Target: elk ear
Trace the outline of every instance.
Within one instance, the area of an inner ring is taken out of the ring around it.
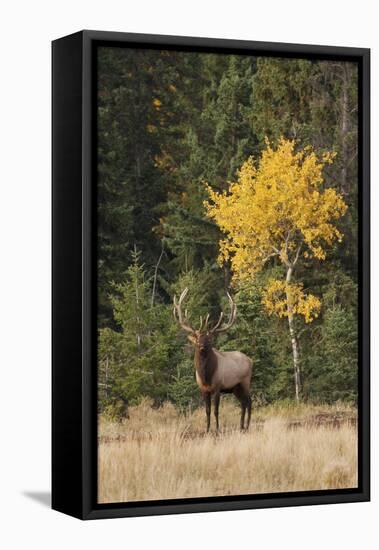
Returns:
[[[196,345],[197,343],[197,339],[195,335],[191,334],[190,334],[188,335],[187,336],[188,340],[193,344]]]

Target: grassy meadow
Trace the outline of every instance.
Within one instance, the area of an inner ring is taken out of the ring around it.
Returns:
[[[226,396],[221,400],[220,413],[221,430],[217,435],[214,429],[207,435],[205,431],[205,413],[202,407],[181,415],[170,402],[155,410],[147,400],[129,409],[129,418],[117,423],[101,415],[99,419],[98,448],[98,502],[103,503],[280,492],[348,488],[357,487],[357,413],[354,407],[341,403],[330,405],[289,404],[283,403],[253,409],[250,431],[241,433],[238,428],[240,409],[230,396]]]

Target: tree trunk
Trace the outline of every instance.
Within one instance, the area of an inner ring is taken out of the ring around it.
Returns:
[[[291,303],[291,299],[289,294],[287,291],[286,295],[287,305],[288,321],[291,340],[293,355],[294,371],[295,393],[295,397],[298,403],[300,399],[301,385],[300,359],[298,342],[294,324],[294,320],[293,309]],[[289,267],[287,271],[286,281],[288,285],[291,280],[293,269],[293,267]]]

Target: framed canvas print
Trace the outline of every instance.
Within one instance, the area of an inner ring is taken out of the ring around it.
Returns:
[[[83,519],[361,501],[369,500],[369,50],[364,49],[84,31],[53,41],[53,477],[52,488],[53,508]]]

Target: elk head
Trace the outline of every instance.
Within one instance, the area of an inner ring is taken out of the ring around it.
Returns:
[[[184,330],[188,333],[187,338],[201,353],[206,353],[211,349],[213,337],[215,334],[227,331],[233,324],[235,322],[237,309],[236,305],[228,292],[227,293],[230,306],[230,313],[227,322],[223,324],[224,313],[221,312],[218,320],[211,328],[209,325],[209,312],[204,319],[200,315],[200,324],[198,329],[195,329],[189,324],[187,311],[186,309],[183,315],[182,308],[182,304],[188,292],[188,287],[183,290],[177,302],[176,296],[174,296],[174,306],[173,311],[174,317],[181,327]]]

